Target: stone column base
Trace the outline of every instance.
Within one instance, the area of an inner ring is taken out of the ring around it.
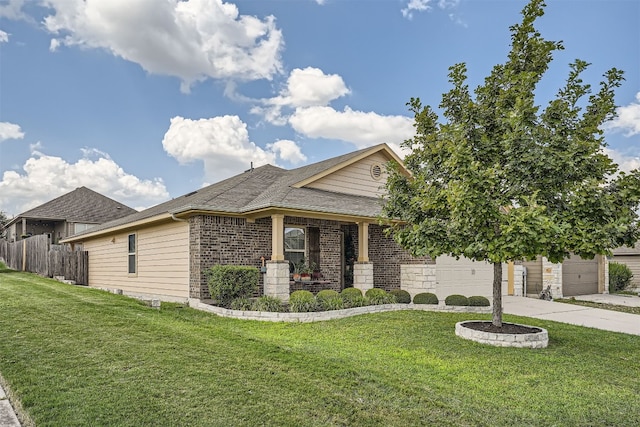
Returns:
[[[266,264],[267,270],[264,277],[264,295],[278,298],[285,302],[289,301],[289,276],[289,261],[267,261]]]
[[[436,265],[432,264],[409,264],[407,265],[401,265],[401,289],[406,290],[410,294],[412,299],[416,294],[425,292],[436,293]]]
[[[368,262],[356,262],[353,266],[354,271],[353,278],[353,287],[361,290],[363,294],[369,289],[374,288],[373,273],[373,264]]]

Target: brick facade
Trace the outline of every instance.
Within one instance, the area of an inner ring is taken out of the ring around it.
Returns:
[[[190,298],[209,299],[206,271],[215,264],[261,266],[261,256],[268,260],[271,256],[271,244],[272,222],[270,217],[256,220],[255,224],[240,218],[204,215],[190,217]],[[343,286],[343,241],[345,232],[350,232],[353,236],[357,235],[357,226],[336,221],[286,216],[283,221],[286,226],[318,227],[320,234],[320,270],[324,279],[331,284],[316,285],[295,283],[290,290],[306,289],[316,292],[322,289],[333,289],[339,292]],[[401,280],[400,264],[409,264],[434,263],[427,257],[413,257],[399,246],[392,238],[384,236],[383,228],[372,223],[369,227],[369,253],[370,261],[373,265],[373,278],[375,287],[391,290],[400,288]],[[259,285],[259,295],[263,293],[263,279],[262,274]],[[357,237],[353,240],[357,254]]]
[[[324,289],[333,289],[340,292],[342,285],[342,239],[341,224],[335,221],[285,216],[284,221],[285,226],[291,226],[318,227],[320,232],[320,264],[319,269],[323,276],[323,280],[330,281],[332,285],[324,285],[320,286],[296,284],[291,288],[292,290],[305,289],[315,292]],[[308,258],[308,253],[306,253],[304,258]]]
[[[382,288],[388,291],[401,288],[401,265],[412,264],[436,264],[428,257],[414,257],[395,242],[392,237],[386,237],[384,234],[384,228],[376,224],[369,225],[369,259],[374,267],[374,286],[377,288]]]
[[[271,218],[264,218],[251,223],[242,218],[238,218],[203,215],[190,217],[190,298],[205,299],[211,298],[208,289],[206,271],[215,264],[234,265],[261,266],[261,256],[270,259],[271,253]],[[263,278],[261,277],[259,282],[261,295],[263,286]]]

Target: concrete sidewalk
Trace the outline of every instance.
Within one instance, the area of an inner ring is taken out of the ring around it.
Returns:
[[[0,386],[0,427],[20,427],[21,425],[9,401],[6,396],[2,386]]]
[[[640,335],[640,315],[631,314],[608,310],[591,308],[570,304],[542,300],[533,298],[509,296],[503,296],[503,311],[507,314],[529,317],[560,322],[610,331],[636,335]],[[608,297],[599,294],[597,297]],[[625,297],[614,295],[609,297]],[[607,303],[612,303],[610,299]]]

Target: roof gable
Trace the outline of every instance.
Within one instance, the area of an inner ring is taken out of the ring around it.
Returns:
[[[328,164],[318,163],[311,166],[317,166],[315,172],[293,184],[294,188],[312,188],[357,195],[375,197],[384,194],[380,188],[386,181],[386,175],[385,164],[390,161],[396,161],[409,176],[409,172],[405,170],[401,159],[385,144],[380,144],[376,146],[354,152],[344,156],[333,158],[333,162]],[[376,165],[381,168],[379,176],[371,169]]]
[[[98,224],[127,216],[137,211],[117,201],[103,195],[83,186],[43,204],[16,216],[16,220],[19,218],[57,220],[70,222]]]

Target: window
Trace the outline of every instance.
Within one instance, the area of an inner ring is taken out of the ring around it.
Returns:
[[[130,234],[128,237],[128,274],[136,274],[136,234]]]
[[[286,260],[290,261],[292,266],[304,259],[306,246],[305,245],[306,241],[305,236],[305,228],[299,227],[285,227],[284,236],[284,255]]]

